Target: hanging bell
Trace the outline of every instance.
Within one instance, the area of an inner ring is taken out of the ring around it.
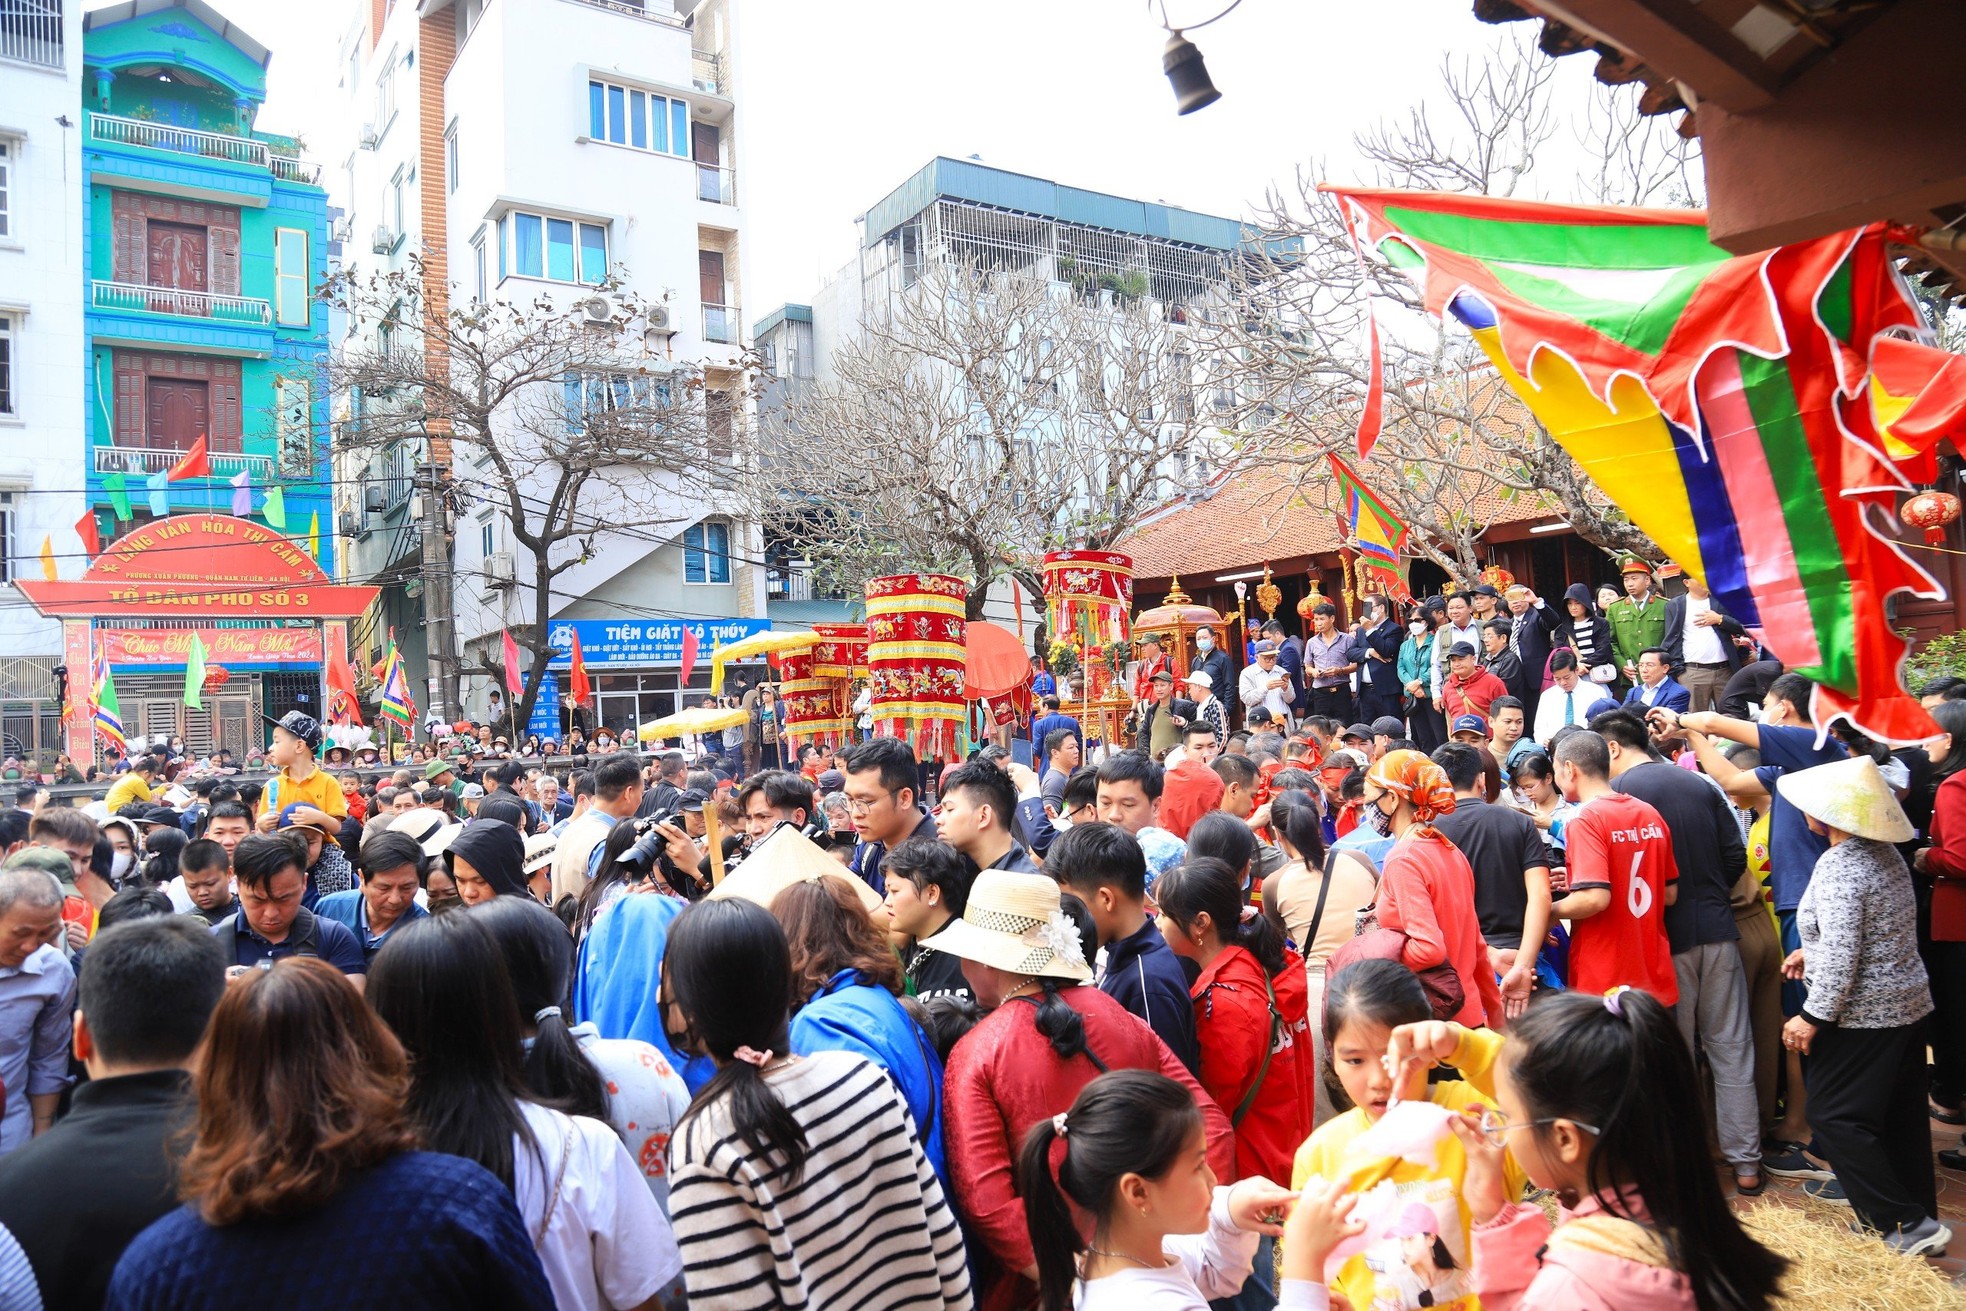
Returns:
[[[1163,69],[1176,96],[1178,115],[1185,115],[1205,107],[1220,99],[1221,95],[1210,79],[1201,52],[1180,31],[1173,31],[1163,52]]]

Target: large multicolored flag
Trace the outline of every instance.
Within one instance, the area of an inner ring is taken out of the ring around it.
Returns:
[[[1927,336],[1921,315],[1887,255],[1885,228],[1873,225],[1751,255],[1734,256],[1709,242],[1704,212],[1553,205],[1476,196],[1329,188],[1362,247],[1375,251],[1417,283],[1427,310],[1463,323],[1517,395],[1610,498],[1687,572],[1704,578],[1722,609],[1758,631],[1783,663],[1817,681],[1819,719],[1842,717],[1887,742],[1916,741],[1937,731],[1899,678],[1908,645],[1890,624],[1887,600],[1898,592],[1936,599],[1940,586],[1875,524],[1928,466],[1929,450],[1894,459],[1873,408],[1873,386],[1902,386],[1901,373],[1872,376],[1881,345],[1895,336]],[[1922,346],[1919,362],[1934,374],[1947,357]],[[1927,422],[1957,425],[1961,409]]]
[[[413,727],[415,708],[410,692],[406,669],[398,650],[392,641],[384,660],[378,712],[380,717],[393,720],[408,731]]]
[[[107,654],[107,643],[99,634],[91,644],[91,716],[96,733],[121,751],[127,751],[128,743],[120,715],[120,707]]]
[[[1334,452],[1328,458],[1340,491],[1340,511],[1349,538],[1357,544],[1357,568],[1370,572],[1389,596],[1404,603],[1413,601],[1404,581],[1400,555],[1410,527],[1396,516]]]

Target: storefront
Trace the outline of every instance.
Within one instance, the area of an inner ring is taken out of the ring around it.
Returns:
[[[93,668],[106,666],[114,677],[126,736],[182,735],[194,754],[225,748],[241,754],[264,743],[263,718],[298,709],[325,721],[324,655],[347,646],[347,623],[374,602],[378,588],[334,584],[300,545],[252,521],[211,513],[193,513],[148,523],[106,546],[79,580],[19,581],[17,587],[42,615],[62,620],[66,691],[64,710],[67,750],[79,761],[94,758],[97,745],[92,727]],[[184,704],[186,662],[196,643],[203,646],[206,673],[200,691],[201,710]]]
[[[556,620],[548,635],[555,652],[550,672],[564,698],[572,647],[577,632],[584,666],[593,685],[596,704],[588,727],[606,727],[618,735],[638,725],[676,713],[710,696],[711,656],[716,648],[772,628],[767,619],[612,619]],[[732,665],[726,692],[735,692],[735,678],[754,684],[765,668],[761,665]],[[689,675],[684,678],[686,635],[693,636]]]

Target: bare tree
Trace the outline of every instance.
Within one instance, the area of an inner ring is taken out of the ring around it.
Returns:
[[[1386,424],[1370,465],[1359,472],[1415,530],[1408,547],[1468,583],[1480,567],[1479,538],[1498,507],[1530,497],[1566,517],[1582,537],[1608,552],[1652,550],[1650,541],[1613,505],[1511,394],[1463,332],[1423,313],[1417,290],[1394,270],[1356,251],[1336,206],[1315,188],[1323,169],[1314,161],[1265,197],[1256,223],[1265,239],[1238,265],[1226,304],[1213,308],[1199,332],[1211,370],[1238,393],[1241,413],[1253,431],[1248,456],[1297,473],[1307,502],[1330,504],[1327,452],[1351,459],[1358,411],[1368,379],[1365,316],[1369,303],[1381,326]],[[1552,99],[1555,65],[1522,36],[1503,35],[1487,59],[1443,63],[1445,109],[1420,108],[1355,140],[1372,173],[1367,184],[1509,196],[1535,194],[1563,157]],[[1561,192],[1596,203],[1691,204],[1697,153],[1660,121],[1639,117],[1633,97],[1600,87],[1577,143],[1589,165]]]
[[[420,260],[396,272],[341,272],[321,292],[369,344],[337,351],[326,366],[331,387],[362,399],[362,407],[336,435],[340,449],[362,454],[446,433],[453,456],[446,493],[455,508],[466,500],[493,503],[508,518],[512,539],[526,550],[531,577],[517,580],[531,611],[513,630],[515,642],[533,657],[516,713],[520,724],[528,719],[549,659],[548,624],[558,600],[555,581],[590,557],[602,532],[665,542],[682,526],[674,507],[733,494],[741,454],[729,423],[743,407],[723,399],[713,425],[700,368],[664,359],[648,318],[654,303],[613,282],[602,288],[615,313],[597,321],[581,303],[568,310],[543,296],[528,304],[472,302],[446,309],[425,305]],[[467,672],[498,673],[484,663]]]
[[[1184,479],[1206,478],[1233,450],[1195,419],[1193,348],[1182,329],[1145,299],[1146,277],[1074,278],[1063,268],[1064,288],[1022,273],[986,272],[931,260],[910,289],[870,312],[855,337],[835,352],[832,381],[804,391],[768,418],[754,500],[769,530],[812,560],[823,581],[852,590],[885,571],[942,570],[968,578],[970,617],[980,617],[989,585],[1013,575],[1036,587],[1038,557],[1047,549],[1103,547]]]

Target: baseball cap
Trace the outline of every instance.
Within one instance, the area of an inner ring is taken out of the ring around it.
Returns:
[[[309,803],[301,802],[287,804],[279,813],[278,827],[282,829],[292,827],[311,827],[329,837],[336,836],[337,829],[322,824],[316,820],[299,818],[296,812],[304,808],[314,809]]]
[[[1455,642],[1449,648],[1447,653],[1450,658],[1462,656],[1472,657],[1477,654],[1473,645],[1467,642]]]
[[[1487,720],[1479,714],[1464,714],[1454,719],[1450,731],[1450,735],[1466,732],[1475,732],[1486,738],[1489,730]]]
[[[1173,674],[1169,671],[1164,669],[1155,673],[1152,677],[1151,681],[1156,682],[1166,682],[1171,683],[1174,681]]]
[[[844,775],[842,771],[835,769],[828,769],[820,773],[817,780],[818,785],[822,793],[830,793],[843,791],[844,783]]]
[[[1406,729],[1404,723],[1396,717],[1388,716],[1380,716],[1371,723],[1370,728],[1373,735],[1384,735],[1392,737],[1400,737],[1405,735]]]
[[[1476,594],[1498,598],[1502,595],[1494,585],[1487,583],[1480,583],[1471,590]]]
[[[261,716],[269,723],[286,731],[306,745],[311,752],[319,753],[324,735],[320,721],[296,709],[276,719],[270,716]]]
[[[1276,653],[1278,649],[1275,642],[1268,639],[1257,641],[1255,648],[1255,654],[1259,656]]]
[[[689,813],[702,813],[708,798],[707,794],[699,789],[690,788],[681,790],[676,802],[678,810]]]
[[[476,800],[481,799],[486,795],[482,785],[475,783],[466,783],[459,796],[464,800]]]
[[[1342,731],[1340,735],[1341,739],[1353,737],[1369,742],[1374,734],[1373,728],[1369,725],[1362,723],[1354,723]]]
[[[1213,681],[1211,675],[1205,671],[1197,670],[1188,674],[1184,680],[1186,684],[1197,686],[1209,691],[1213,691]]]

